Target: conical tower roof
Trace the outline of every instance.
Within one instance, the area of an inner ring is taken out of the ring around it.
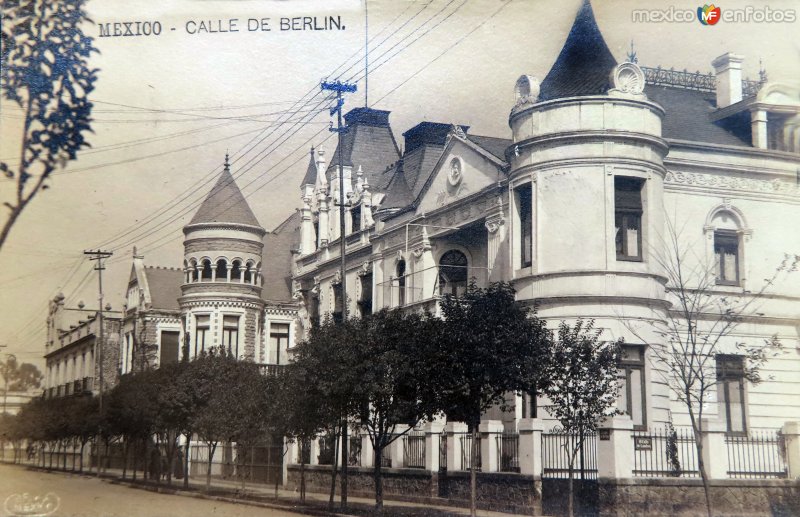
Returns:
[[[247,225],[262,228],[237,185],[231,173],[226,155],[225,166],[216,183],[188,225],[211,223],[223,223]]]
[[[618,65],[606,44],[597,24],[589,0],[584,0],[561,52],[547,75],[541,84],[539,99],[543,101],[559,98],[577,96],[604,95],[610,87],[610,73]]]

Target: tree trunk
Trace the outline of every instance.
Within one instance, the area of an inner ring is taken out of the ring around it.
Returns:
[[[189,462],[190,446],[191,434],[188,434],[184,437],[186,438],[184,460],[184,469],[183,488],[188,491],[189,487]]]
[[[300,495],[301,503],[305,504],[306,490],[305,467],[305,448],[307,445],[304,440],[301,443],[301,466],[300,491]]]
[[[382,459],[384,446],[382,440],[378,439],[375,440],[380,446],[375,448],[373,471],[375,491],[375,505],[377,513],[383,511],[383,496],[382,473]]]
[[[206,479],[206,491],[208,492],[210,489],[211,476],[212,462],[216,447],[216,443],[212,444],[208,444],[209,449],[209,453],[208,457]]]
[[[341,493],[340,497],[342,510],[346,510],[347,506],[348,476],[348,467],[349,459],[348,455],[349,443],[347,423],[345,419],[341,427],[342,447],[341,451],[342,461]]]
[[[81,473],[83,473],[84,467],[84,463],[83,459],[86,441],[82,439],[81,444],[80,450],[79,471]]]
[[[471,457],[470,472],[470,513],[471,517],[476,517],[476,506],[477,484],[477,474],[476,470],[477,454],[477,425],[472,424],[471,435],[472,440],[470,453]]]
[[[336,483],[338,456],[338,449],[339,451],[338,442],[339,442],[338,435],[334,432],[333,438],[334,448],[334,452],[332,460],[331,469],[331,487],[329,497],[329,511],[333,511],[334,506],[334,502]]]
[[[145,438],[144,442],[143,467],[143,472],[142,477],[145,482],[150,479],[149,473],[150,469],[149,452],[149,438]]]

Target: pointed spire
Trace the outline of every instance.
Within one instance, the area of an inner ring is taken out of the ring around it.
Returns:
[[[569,34],[556,61],[541,84],[539,97],[541,101],[574,96],[604,95],[610,87],[609,76],[617,63],[604,40],[596,21],[589,0],[585,0],[577,14]]]
[[[315,185],[317,180],[317,167],[315,153],[315,148],[312,146],[310,150],[310,158],[306,173],[303,179],[301,185],[301,189],[306,185]]]
[[[228,150],[226,150],[225,158],[224,163],[224,170],[229,172],[230,171],[230,167]]]
[[[188,225],[207,223],[227,223],[248,225],[262,228],[248,204],[236,183],[230,171],[227,153],[223,170],[214,186]]]

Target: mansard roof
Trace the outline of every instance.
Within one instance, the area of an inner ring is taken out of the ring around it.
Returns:
[[[360,166],[364,175],[370,185],[377,185],[380,181],[381,176],[388,166],[400,159],[400,153],[389,123],[389,111],[360,107],[349,111],[344,117],[349,130],[343,135],[341,149],[338,144],[330,160],[327,171],[329,182],[339,164],[339,156],[341,152],[344,166],[356,168]]]
[[[188,225],[208,223],[223,223],[247,225],[262,228],[248,204],[230,172],[227,163],[216,183]]]
[[[610,75],[617,63],[610,51],[597,25],[589,0],[584,0],[558,57],[540,86],[539,100],[544,101],[559,98],[577,96],[604,95],[610,87]]]

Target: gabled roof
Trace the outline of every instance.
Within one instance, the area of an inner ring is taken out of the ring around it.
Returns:
[[[292,250],[298,248],[299,243],[300,213],[296,211],[272,231],[266,234],[264,238],[264,245],[262,257],[263,269],[263,284],[262,296],[266,301],[281,302],[292,302],[291,290],[293,261],[292,256]]]
[[[600,95],[605,94],[610,86],[610,75],[617,63],[605,42],[596,22],[589,0],[584,0],[562,49],[558,57],[540,86],[539,100],[544,101],[559,98],[577,96]]]
[[[486,151],[500,160],[506,162],[505,152],[512,143],[511,139],[502,138],[467,134],[467,139],[471,141]]]
[[[227,223],[248,225],[257,227],[261,226],[238,187],[226,164],[217,182],[201,205],[188,225],[207,223]]]
[[[147,277],[147,281],[151,303],[151,309],[174,310],[179,310],[178,298],[182,295],[181,290],[181,285],[183,282],[183,272],[176,268],[145,266],[144,270]]]

